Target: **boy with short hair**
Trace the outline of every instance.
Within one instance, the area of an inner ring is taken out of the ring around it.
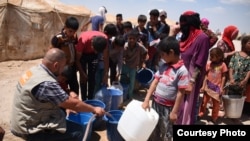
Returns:
[[[149,102],[152,95],[153,95],[152,106],[156,111],[159,115],[159,121],[151,135],[149,140],[171,140],[173,136],[173,127],[172,129],[173,124],[177,119],[179,108],[182,101],[185,93],[185,89],[187,88],[189,80],[188,77],[188,72],[183,62],[180,58],[180,47],[178,41],[173,36],[162,39],[158,45],[160,51],[161,57],[165,62],[164,64],[160,66],[159,70],[155,74],[154,79],[150,86],[145,99],[142,106],[145,110],[150,108]]]
[[[120,13],[116,15],[116,25],[118,33],[118,35],[123,35],[124,33],[124,29],[123,25],[122,21],[123,23],[123,18],[122,13],[121,15]]]
[[[119,81],[119,76],[121,75],[121,71],[123,62],[123,53],[125,42],[125,40],[122,35],[119,35],[115,37],[114,38],[111,42],[112,42],[110,47],[109,48],[109,60],[110,76],[110,84],[113,85],[111,84],[115,81]]]
[[[127,35],[129,31],[130,32],[132,29],[133,31],[133,26],[131,22],[129,21],[125,21],[123,24],[123,28],[124,34],[123,35],[126,42],[128,38],[127,36],[129,35]]]
[[[135,79],[137,70],[142,67],[147,58],[147,50],[144,46],[137,42],[138,40],[139,35],[138,31],[134,30],[129,31],[127,34],[128,39],[124,47],[123,57],[124,59],[122,69],[121,82],[124,82],[127,76],[129,79],[129,90],[128,95],[129,93],[129,99],[132,99],[133,95]]]
[[[68,74],[67,82],[69,86],[70,90],[70,91],[74,91],[75,93],[79,94],[79,86],[77,76],[76,57],[76,51],[75,47],[78,42],[78,38],[76,33],[79,27],[79,23],[77,19],[74,17],[68,17],[65,22],[65,25],[61,32],[56,35],[51,39],[51,43],[52,47],[61,49],[62,50],[63,50],[66,55],[67,61],[66,65],[69,67],[68,70],[69,76]]]
[[[139,38],[138,42],[139,41],[142,45],[143,43],[144,47],[148,48],[149,43],[148,42],[148,31],[145,27],[146,21],[147,23],[147,19],[146,15],[139,15],[137,19],[138,24],[134,29],[138,31],[140,35]]]
[[[95,31],[88,31],[82,32],[78,41],[79,41],[76,48],[77,52],[77,65],[79,70],[80,76],[80,80],[81,92],[82,100],[93,99],[94,97],[95,92],[101,88],[101,84],[106,85],[108,85],[109,63],[109,52],[108,48],[109,44],[109,39],[117,34],[116,26],[113,24],[107,24],[104,28],[104,34],[103,32]],[[97,77],[100,80],[96,80]],[[99,77],[96,76],[99,75]]]

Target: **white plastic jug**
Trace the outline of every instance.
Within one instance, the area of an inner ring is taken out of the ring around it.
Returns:
[[[147,140],[151,134],[155,127],[159,119],[159,116],[157,112],[152,108],[151,107],[150,111],[145,111],[142,107],[142,102],[137,100],[132,100],[127,106],[124,111],[118,123],[117,129],[121,136],[127,141],[147,141]]]

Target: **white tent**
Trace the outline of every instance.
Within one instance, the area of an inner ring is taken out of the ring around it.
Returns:
[[[63,28],[65,19],[70,16],[73,16],[77,18],[80,24],[80,28],[82,24],[86,22],[89,19],[91,11],[86,8],[82,6],[69,6],[64,4],[57,0],[1,0],[0,3],[0,61],[13,60],[25,60],[36,59],[42,57],[47,50],[50,45],[51,38]]]

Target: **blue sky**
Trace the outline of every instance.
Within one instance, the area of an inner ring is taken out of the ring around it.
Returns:
[[[82,5],[94,12],[95,14],[100,6],[105,6],[110,14],[116,15],[118,13],[122,13],[124,18],[124,19],[135,18],[139,15],[144,14],[148,16],[148,11],[152,9],[164,9],[168,14],[168,18],[175,21],[178,21],[180,15],[187,10],[191,10],[195,11],[199,13],[201,18],[205,17],[209,19],[210,23],[209,27],[213,30],[219,29],[221,31],[228,25],[234,25],[238,27],[241,33],[250,33],[250,0],[60,0],[61,2],[72,5]]]

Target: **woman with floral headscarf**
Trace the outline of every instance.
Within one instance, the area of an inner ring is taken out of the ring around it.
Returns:
[[[197,13],[193,11],[186,11],[181,15],[179,20],[180,26],[180,31],[182,34],[180,41],[181,58],[184,60],[184,63],[189,72],[190,81],[189,84],[188,88],[186,90],[186,94],[181,107],[177,124],[194,124],[198,115],[199,99],[199,93],[205,74],[205,67],[207,62],[210,46],[209,37],[200,29],[200,25],[201,21],[200,20],[199,13]]]
[[[217,46],[217,47],[221,48],[224,53],[224,56],[225,62],[227,65],[227,67],[232,56],[233,54],[234,56],[235,50],[235,49],[234,45],[233,40],[237,38],[239,31],[237,27],[233,25],[228,25],[230,26],[225,27],[222,37],[222,39],[218,41]]]

